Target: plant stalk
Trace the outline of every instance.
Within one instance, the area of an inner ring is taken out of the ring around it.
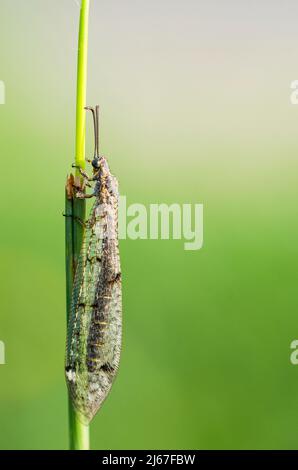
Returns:
[[[66,236],[66,288],[67,310],[67,321],[70,314],[72,289],[76,267],[81,249],[84,233],[84,229],[82,225],[77,222],[78,218],[85,221],[86,209],[86,205],[84,200],[80,200],[74,197],[73,192],[73,187],[74,177],[70,175],[67,181],[66,188],[65,207],[67,216],[65,224]],[[75,162],[78,167],[85,168],[85,144],[86,114],[85,110],[86,102],[87,76],[88,38],[89,0],[82,0],[81,5],[78,50],[77,87],[76,118],[76,151]],[[72,405],[71,396],[68,397],[69,407],[69,428],[70,450],[89,450],[90,446],[89,441],[89,427],[81,423],[78,419],[76,411]],[[82,182],[77,169],[76,174],[76,186]]]

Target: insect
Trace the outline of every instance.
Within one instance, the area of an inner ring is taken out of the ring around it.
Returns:
[[[84,424],[88,424],[92,419],[108,394],[114,380],[119,365],[121,345],[122,319],[122,310],[121,275],[118,240],[118,180],[111,174],[107,161],[103,156],[99,156],[99,107],[94,108],[85,108],[92,112],[93,117],[95,141],[94,157],[91,162],[93,167],[93,176],[89,177],[85,170],[78,168],[85,182],[90,187],[94,181],[94,189],[92,194],[87,194],[74,187],[75,196],[81,199],[95,197],[95,201],[88,220],[84,223],[85,233],[75,275],[73,287],[70,317],[68,323],[65,370],[67,383],[73,403],[79,418]]]

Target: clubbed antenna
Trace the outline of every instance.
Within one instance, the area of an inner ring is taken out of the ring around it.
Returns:
[[[92,107],[85,107],[85,109],[90,111],[92,112],[94,128],[94,158],[98,158],[98,130],[99,132],[98,126],[97,115],[97,111]]]
[[[96,139],[97,155],[99,158],[99,105],[96,105],[95,111],[96,117],[96,128],[97,126]]]

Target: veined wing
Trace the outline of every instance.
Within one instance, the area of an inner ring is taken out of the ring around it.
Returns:
[[[73,403],[82,422],[87,424],[96,413],[109,391],[115,377],[119,365],[121,342],[122,311],[121,298],[121,277],[118,240],[118,194],[112,190],[101,195],[94,205],[89,226],[86,231],[75,277],[72,300],[71,313],[68,328],[66,371],[67,381]]]
[[[74,405],[78,400],[77,394],[82,392],[87,386],[87,339],[89,334],[90,324],[96,296],[96,289],[100,275],[101,269],[102,245],[102,238],[98,236],[101,222],[95,215],[96,207],[96,202],[91,212],[91,222],[90,226],[86,228],[81,250],[77,266],[73,288],[71,308],[70,316],[68,325],[67,340],[66,363],[66,373],[72,373],[72,377],[67,376],[70,391],[73,397]]]

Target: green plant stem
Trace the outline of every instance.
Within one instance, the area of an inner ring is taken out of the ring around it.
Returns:
[[[67,322],[69,318],[71,306],[72,290],[76,265],[75,254],[78,253],[78,247],[75,246],[75,238],[74,236],[77,230],[78,223],[74,222],[73,218],[75,202],[72,189],[73,179],[72,174],[68,179],[66,184],[65,205],[65,213],[67,216],[65,219],[65,230],[66,273],[66,294],[67,316]],[[70,450],[89,450],[89,427],[82,424],[77,418],[76,412],[72,405],[71,396],[68,397],[69,419],[69,434]],[[79,243],[79,234],[76,235],[76,243]]]
[[[88,45],[88,30],[89,8],[89,0],[82,0],[80,18],[78,50],[77,88],[77,96],[76,119],[76,165],[85,168],[85,139],[86,117],[86,113],[84,108],[86,104],[87,76]]]
[[[83,425],[78,419],[76,414],[73,409],[71,402],[69,400],[69,409],[70,443],[70,450],[90,450],[89,425]]]
[[[77,86],[76,125],[76,156],[75,161],[77,166],[85,168],[85,140],[86,114],[85,110],[86,102],[87,74],[88,36],[89,0],[82,0],[80,18],[78,53]],[[65,200],[66,214],[73,217],[66,217],[66,287],[67,309],[67,318],[69,318],[71,303],[72,287],[77,263],[81,249],[84,232],[83,226],[77,222],[77,218],[85,221],[86,206],[85,201],[73,197],[72,187],[73,177],[69,176],[66,188],[66,196]],[[78,419],[76,411],[72,404],[71,398],[69,395],[69,428],[70,450],[89,450],[89,426],[83,425]],[[80,177],[77,169],[76,178],[76,184],[80,184]]]

